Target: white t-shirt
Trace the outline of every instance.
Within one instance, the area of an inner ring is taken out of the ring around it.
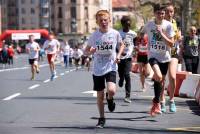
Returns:
[[[72,58],[73,57],[73,53],[74,51],[70,46],[69,57]]]
[[[89,38],[88,42],[88,46],[90,46],[97,49],[93,56],[94,57],[93,68],[93,74],[96,76],[101,76],[111,71],[117,71],[117,64],[115,63],[116,57],[116,48],[118,44],[122,42],[122,39],[118,31],[115,30],[111,28],[107,31],[109,32],[104,33],[100,32],[98,28]]]
[[[160,34],[156,29],[156,27],[155,20],[151,20],[153,21],[149,21],[144,27],[144,31],[147,33],[148,37],[149,53],[148,58],[154,58],[158,60],[158,61],[162,63],[169,62],[171,59],[170,52],[170,48],[165,42],[163,38]],[[168,38],[170,38],[174,37],[175,33],[173,29],[172,23],[166,20],[163,20],[161,26],[164,32]]]
[[[47,54],[56,54],[57,50],[58,52],[57,48],[60,47],[60,44],[58,40],[54,39],[53,38],[50,42],[50,40],[46,40],[44,43],[43,49],[44,47],[44,49],[47,48],[46,50]]]
[[[125,45],[124,51],[122,52],[126,55],[124,55],[120,58],[123,59],[132,58],[132,54],[134,46],[134,39],[137,35],[137,33],[131,30],[130,30],[127,32],[123,32],[123,30],[120,30],[119,32]]]
[[[70,46],[67,44],[62,46],[63,55],[69,55],[70,53]]]
[[[39,52],[38,48],[40,48],[39,44],[37,42],[34,42],[26,44],[26,49],[27,49],[31,50],[29,52],[29,59],[34,59],[38,58],[39,54]]]
[[[83,51],[79,49],[75,50],[73,52],[73,58],[77,59],[81,58],[82,54],[83,56]]]

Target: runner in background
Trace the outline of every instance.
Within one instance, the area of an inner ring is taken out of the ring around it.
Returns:
[[[131,103],[131,79],[130,74],[132,63],[132,54],[134,46],[134,40],[137,35],[133,30],[130,30],[131,24],[131,18],[128,16],[123,16],[121,19],[122,28],[119,32],[126,47],[125,48],[122,54],[122,56],[119,63],[118,62],[118,66],[119,82],[118,83],[119,87],[123,87],[124,79],[125,81],[125,96],[124,101],[128,103]]]
[[[135,40],[135,48],[137,52],[137,61],[139,65],[140,78],[141,84],[142,86],[141,91],[145,91],[146,89],[145,83],[145,79],[150,73],[150,66],[148,62],[148,38],[147,34],[146,34],[142,31],[143,27],[142,26],[138,34],[138,35]]]
[[[94,33],[92,33],[88,41],[88,45],[86,48],[85,53],[89,55],[93,54],[94,59],[93,66],[93,81],[94,85],[93,89],[98,92],[97,93],[97,104],[100,116],[98,122],[96,126],[100,128],[103,128],[105,124],[104,105],[104,90],[107,86],[107,90],[106,97],[109,111],[112,112],[116,109],[115,108],[114,96],[116,92],[116,81],[117,63],[120,61],[121,55],[125,46],[123,43],[120,35],[119,32],[111,28],[110,27],[111,18],[110,13],[106,10],[99,10],[96,14],[96,21],[99,27]],[[116,53],[116,48],[118,44],[121,46],[118,53]]]
[[[76,45],[74,51],[73,50],[73,55],[74,63],[76,67],[76,69],[77,71],[80,64],[82,55],[83,55],[83,51],[80,49],[79,49],[78,45]]]
[[[54,80],[55,76],[56,76],[56,72],[55,65],[56,55],[60,49],[60,44],[58,40],[56,38],[55,40],[55,35],[52,33],[49,34],[49,39],[45,41],[43,47],[47,54],[47,57],[50,69],[51,75],[50,79],[53,80]]]
[[[34,80],[35,78],[35,72],[39,73],[39,69],[38,60],[40,47],[38,43],[36,41],[35,43],[34,35],[29,35],[29,42],[30,43],[26,44],[26,51],[29,55],[29,63],[31,66],[31,74],[32,72],[31,80]]]

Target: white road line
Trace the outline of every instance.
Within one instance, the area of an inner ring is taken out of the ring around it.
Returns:
[[[61,76],[65,75],[63,74],[65,73],[60,73]]]
[[[30,68],[30,66],[26,65],[24,66],[26,67],[20,67],[14,68],[4,69],[0,70],[0,72],[12,71],[17,70],[21,70]],[[50,64],[41,64],[40,67],[45,67],[49,65]],[[56,64],[60,63],[58,62],[54,63]]]
[[[13,68],[0,70],[0,72],[10,71],[19,70],[26,69],[30,67],[23,67],[21,68]]]
[[[32,86],[27,89],[31,90],[35,88],[40,86],[40,84],[36,84]]]
[[[69,71],[65,71],[65,73],[69,73]]]
[[[46,83],[50,81],[50,80],[51,79],[48,79],[42,82]]]
[[[97,97],[97,92],[92,90],[87,91],[81,93],[88,94],[94,94],[91,96],[96,97]]]
[[[3,99],[5,101],[7,101],[13,99],[18,96],[22,94],[21,93],[18,93],[14,94],[10,96]]]

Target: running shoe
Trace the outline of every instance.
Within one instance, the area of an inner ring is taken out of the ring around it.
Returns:
[[[112,99],[108,99],[108,93],[106,93],[106,98],[109,111],[112,112],[115,110],[115,103],[113,97]]]
[[[33,75],[30,80],[34,80],[35,79]]]
[[[177,112],[176,111],[176,106],[174,101],[169,101],[169,111],[173,113]]]
[[[123,80],[119,79],[119,82],[118,83],[119,87],[123,87]]]
[[[157,114],[161,114],[162,112],[161,111],[160,104],[158,103],[153,102],[153,105],[151,109],[150,114],[151,116],[155,116]]]
[[[161,112],[166,113],[166,107],[165,102],[162,102],[160,103],[161,107]]]
[[[50,78],[52,82],[54,80],[55,76],[55,74],[52,74],[51,78]]]
[[[39,67],[37,70],[36,68],[36,73],[39,73],[40,72]]]
[[[104,128],[105,122],[105,118],[100,118],[99,117],[98,122],[96,126],[98,128]]]
[[[130,97],[125,97],[124,100],[124,102],[129,103],[131,103],[131,101]]]

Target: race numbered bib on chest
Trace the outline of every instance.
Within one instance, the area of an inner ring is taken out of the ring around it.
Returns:
[[[167,49],[166,44],[162,41],[156,41],[155,43],[151,43],[150,50],[151,51],[157,53],[165,53]]]
[[[142,53],[147,52],[148,52],[148,47],[141,44],[139,46],[139,52],[144,52]]]
[[[114,41],[110,39],[111,40],[105,40],[101,41],[103,40],[96,41],[96,53],[99,54],[103,54],[107,55],[108,54],[112,54],[112,53],[114,49]]]

